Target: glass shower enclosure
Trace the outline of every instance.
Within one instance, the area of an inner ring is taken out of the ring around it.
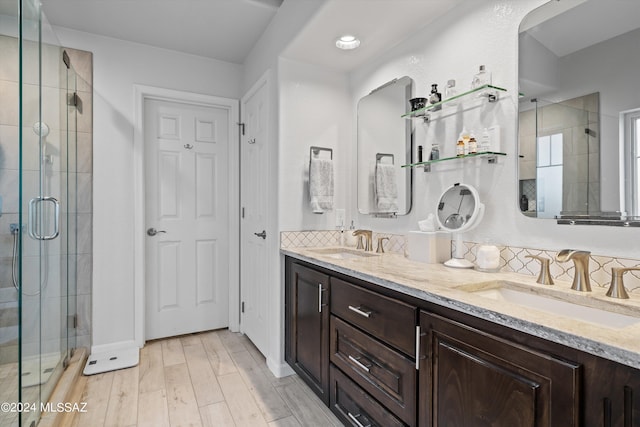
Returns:
[[[76,91],[78,80],[69,59],[40,10],[40,2],[35,0],[0,0],[0,292],[0,401],[12,404],[9,411],[0,412],[0,426],[35,426],[75,347],[77,244],[77,181],[75,177],[77,116],[78,109]]]

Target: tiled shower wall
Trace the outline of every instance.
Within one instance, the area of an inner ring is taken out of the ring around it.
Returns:
[[[540,105],[537,111],[537,122],[535,109],[520,112],[519,117],[518,138],[520,142],[519,180],[536,180],[537,164],[536,145],[537,137],[555,134],[563,134],[562,172],[562,211],[568,213],[600,212],[600,155],[599,97],[599,92],[548,105]],[[529,211],[536,211],[536,197],[529,194]]]
[[[82,102],[82,109],[78,109],[77,124],[77,140],[71,139],[68,153],[60,149],[60,140],[66,137],[66,120],[62,120],[66,108],[65,97],[58,87],[65,78],[63,73],[43,76],[42,89],[44,98],[45,120],[51,128],[47,141],[54,168],[61,166],[60,157],[69,155],[69,164],[75,164],[77,168],[68,170],[68,181],[77,182],[77,212],[68,226],[77,228],[77,255],[76,271],[66,272],[67,258],[51,256],[55,261],[46,267],[51,275],[65,280],[68,274],[77,276],[77,299],[76,304],[78,315],[77,346],[90,346],[91,316],[92,210],[92,56],[90,52],[67,49],[72,65],[78,74],[77,85],[78,95]],[[17,338],[18,313],[17,294],[12,285],[13,236],[10,232],[10,224],[18,222],[19,150],[18,106],[19,102],[18,61],[18,40],[12,37],[0,36],[0,51],[4,53],[0,72],[0,156],[0,194],[3,198],[3,206],[0,215],[0,333],[0,363],[14,362],[18,359]],[[24,150],[37,149],[37,137],[31,128],[31,116],[37,117],[37,108],[28,108],[25,112],[25,127],[23,131]],[[56,46],[42,45],[43,69],[55,69],[60,61],[62,49]],[[27,102],[37,99],[37,71],[31,70],[26,72],[24,97],[30,97]],[[38,262],[34,252],[23,260],[25,277],[37,270],[28,268],[28,262]],[[38,158],[25,155],[25,169],[37,169],[37,165],[28,165],[28,158]],[[29,238],[24,238],[25,251],[31,252]],[[30,170],[24,176],[25,180],[38,173]],[[43,298],[59,298],[65,296],[44,294]],[[51,100],[56,100],[56,105],[48,105]],[[55,185],[65,185],[64,181]],[[57,304],[44,304],[53,307]]]
[[[558,251],[552,250],[499,246],[501,253],[501,272],[514,272],[531,276],[537,276],[540,268],[539,261],[525,257],[529,255],[538,255],[551,259],[550,269],[552,277],[557,280],[572,281],[574,272],[573,262],[561,263],[554,261]],[[281,248],[336,246],[340,245],[341,237],[340,231],[297,231],[281,233]],[[593,286],[606,287],[610,284],[612,267],[629,267],[640,266],[640,260],[635,259],[615,258],[591,254],[590,263],[590,278]],[[405,235],[374,233],[374,243],[377,237],[391,237],[385,244],[385,251],[403,254],[406,246]],[[626,273],[624,281],[627,291],[640,294],[640,272],[631,271]],[[477,250],[481,244],[473,242],[464,242],[465,248],[464,257],[470,261],[475,263]],[[455,241],[452,241],[452,254],[455,249]]]

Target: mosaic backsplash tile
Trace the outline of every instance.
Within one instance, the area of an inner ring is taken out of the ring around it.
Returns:
[[[297,231],[281,232],[281,248],[302,247],[312,247],[335,246],[340,245],[340,231],[336,230],[330,230],[326,231]]]
[[[323,231],[291,231],[281,232],[281,248],[300,247],[309,247],[338,246],[341,242],[341,232],[338,230],[327,230]],[[405,236],[388,233],[379,233],[373,232],[373,247],[375,252],[377,247],[378,237],[390,239],[383,241],[383,247],[385,252],[390,253],[404,253],[405,247]],[[345,235],[350,230],[345,230]]]
[[[558,251],[515,247],[498,245],[501,252],[501,263],[502,271],[507,271],[534,276],[538,276],[540,269],[540,263],[536,260],[525,256],[530,255],[537,255],[551,259],[550,272],[554,280],[572,281],[574,276],[574,266],[573,261],[562,263],[555,260]],[[590,280],[593,286],[608,287],[611,280],[611,267],[629,267],[640,266],[640,260],[632,259],[607,257],[592,254],[589,263],[589,272]],[[625,274],[624,283],[627,291],[640,293],[640,271],[630,271]],[[475,263],[477,250],[481,243],[464,242],[465,248],[464,258]],[[455,248],[455,242],[452,240],[452,252]]]
[[[550,270],[553,280],[572,281],[574,274],[574,266],[573,262],[562,263],[555,261],[557,251],[497,245],[501,252],[501,271],[537,276],[540,269],[539,261],[527,257],[527,255],[538,255],[551,259]],[[281,248],[336,246],[340,245],[341,233],[337,230],[326,230],[322,231],[293,231],[281,232]],[[608,287],[611,279],[611,267],[631,267],[640,266],[640,260],[592,255],[589,262],[590,279],[593,286]],[[406,246],[406,235],[373,232],[373,246],[375,251],[379,237],[386,237],[390,239],[383,242],[384,252],[404,254]],[[627,291],[640,293],[640,271],[630,271],[625,274],[624,281]],[[473,242],[464,242],[464,258],[472,262],[476,261],[477,248],[482,244]],[[452,239],[452,254],[455,250],[455,241]]]

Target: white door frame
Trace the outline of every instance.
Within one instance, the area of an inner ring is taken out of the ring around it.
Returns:
[[[236,332],[239,328],[239,199],[239,173],[240,169],[239,148],[239,134],[237,124],[239,117],[239,100],[141,85],[134,85],[135,116],[133,158],[134,178],[134,222],[133,226],[134,256],[134,340],[136,345],[143,348],[145,341],[145,229],[145,197],[144,103],[145,99],[154,99],[228,109],[229,113],[229,134],[230,138],[228,175],[229,189],[229,268],[229,329]]]

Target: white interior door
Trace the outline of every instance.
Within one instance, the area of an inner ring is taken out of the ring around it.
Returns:
[[[146,98],[144,107],[145,151],[145,219],[147,232],[145,247],[146,256],[145,339],[151,339],[225,327],[228,325],[229,235],[228,201],[228,163],[230,139],[228,109],[187,104]]]
[[[268,137],[267,122],[268,118],[267,87],[264,82],[242,100],[242,111],[244,127],[244,134],[241,139],[241,240],[240,278],[242,307],[241,312],[241,329],[264,354],[266,352],[267,332],[268,285],[267,240],[277,238],[266,233],[267,228],[269,164]]]

